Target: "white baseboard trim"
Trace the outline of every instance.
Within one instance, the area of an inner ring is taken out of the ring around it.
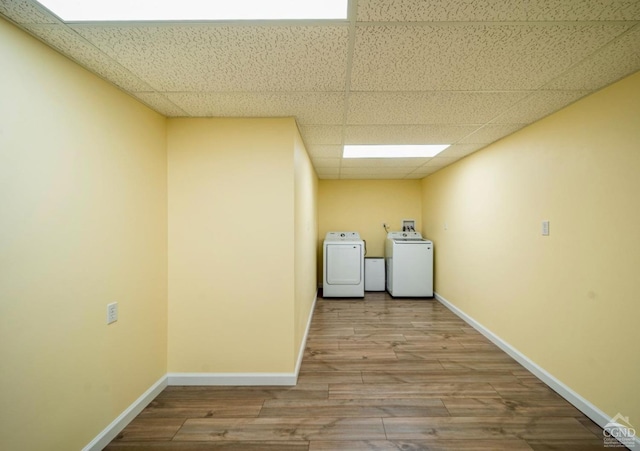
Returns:
[[[154,399],[158,396],[167,385],[167,376],[164,375],[137,399],[110,424],[88,444],[83,449],[83,451],[100,451],[108,445],[135,417]]]
[[[611,417],[574,391],[508,343],[461,310],[436,292],[433,296],[447,308],[483,335],[537,377],[602,428],[611,421]],[[635,441],[640,447],[640,437],[635,436]]]
[[[260,385],[271,386],[285,386],[296,385],[297,375],[293,373],[167,373],[168,386],[256,386]]]
[[[296,381],[298,377],[304,354],[306,348],[306,344],[310,329],[311,324],[315,310],[315,307],[317,302],[319,289],[316,289],[315,296],[312,304],[305,331],[299,351],[295,369]]]

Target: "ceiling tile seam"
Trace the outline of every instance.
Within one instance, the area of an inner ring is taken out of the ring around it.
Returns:
[[[414,27],[418,28],[423,27],[457,27],[480,26],[539,26],[543,27],[562,26],[589,25],[615,25],[634,24],[640,22],[637,20],[563,20],[559,21],[386,21],[364,22],[357,22],[355,27]]]
[[[131,69],[123,65],[120,61],[116,60],[88,39],[76,31],[73,27],[69,26],[65,23],[62,25],[81,40],[101,54],[115,66],[117,66],[137,80],[140,84],[145,85],[152,89],[148,91],[138,91],[128,92],[121,88],[111,81],[104,78],[99,74],[87,68],[89,70],[96,75],[130,95],[133,95],[135,99],[139,101],[160,114],[167,117],[146,101],[144,101],[133,94],[136,92],[143,92],[149,94],[155,94],[161,96],[164,101],[172,105],[186,117],[191,115],[183,108],[165,96],[167,95],[157,89],[145,79],[141,77]],[[81,66],[85,67],[84,65],[78,62]]]
[[[537,118],[535,121],[527,123],[519,123],[523,126],[521,128],[514,131],[506,134],[498,139],[499,140],[511,135],[515,133],[523,128],[534,124],[571,105],[577,102],[587,96],[595,92],[597,90],[588,90],[588,92],[585,91],[585,94],[581,96],[566,103],[564,103],[559,107],[548,112]],[[492,123],[486,125],[499,125],[492,122]],[[547,92],[554,92],[552,91],[544,91]],[[514,123],[515,126],[518,123]]]
[[[377,124],[379,123],[346,123],[345,125],[349,127],[368,127],[372,126],[379,127],[413,127],[434,126],[441,127],[445,126],[466,127],[476,127],[485,125],[488,123],[484,121],[482,122],[423,122],[417,123],[413,122],[409,123]],[[305,123],[304,126],[324,126],[333,125],[338,126],[342,125],[342,122],[334,124],[316,123]],[[555,92],[553,91],[544,91],[547,92]]]
[[[194,117],[188,113],[185,109],[181,107],[169,99],[160,92],[131,92],[130,94],[138,101],[144,104],[153,110],[157,112],[166,118],[173,118]],[[159,112],[157,108],[153,106],[148,102],[135,95],[136,93],[147,94],[153,94],[161,96],[163,100],[172,105],[179,111],[184,114],[179,116],[169,116]]]
[[[36,0],[29,0],[29,3],[42,13],[51,17],[55,19],[58,23],[63,24],[65,23],[63,19],[54,12]]]
[[[113,62],[113,64],[118,66],[141,82],[145,85],[151,88],[151,90],[146,92],[160,92],[153,85],[149,83],[143,78],[117,60],[112,57],[106,52],[104,51],[90,40],[79,33],[72,27],[65,24],[66,28],[80,39],[100,53],[104,55],[107,59]]]
[[[413,174],[418,175],[417,170],[417,169],[414,170],[404,176],[403,179],[406,179],[415,178],[411,176],[415,175]],[[420,179],[425,177],[431,174],[427,174],[421,177],[419,176]]]
[[[154,106],[134,95],[137,92],[152,93],[162,96],[162,98],[187,116],[188,114],[185,110],[170,100],[164,95],[153,88],[150,84],[114,59],[63,22],[56,24],[33,24],[39,28],[44,29],[49,28],[60,27],[74,35],[90,47],[94,49],[101,54],[114,66],[118,67],[135,79],[142,85],[146,85],[151,88],[149,91],[129,91],[118,85],[77,59],[66,51],[51,42],[45,41],[31,30],[24,28],[30,24],[22,23],[16,25],[38,40],[62,55],[90,72],[107,83],[140,102],[153,110],[166,117],[163,113],[160,113]]]
[[[421,170],[428,168],[441,167],[439,166],[430,165],[437,156],[432,158],[428,161],[420,165],[414,169],[411,173],[412,174]],[[443,157],[445,158],[454,160],[449,162],[449,164],[452,164],[464,158],[470,154],[459,157]],[[487,144],[478,149],[471,153],[474,153],[492,143],[487,143]]]
[[[59,27],[63,29],[67,32],[73,35],[81,41],[101,54],[114,66],[118,67],[129,74],[143,85],[149,86],[155,93],[155,88],[116,60],[89,41],[70,27],[63,23],[59,24],[38,24],[37,28],[43,29]],[[106,79],[84,64],[77,60],[71,55],[63,49],[59,48],[52,43],[44,40],[39,37],[34,35],[30,30],[23,28],[27,32],[35,37],[48,46],[54,49],[66,57],[70,59],[99,77],[120,89],[114,82]]]
[[[56,22],[57,24],[64,25],[64,21],[58,16],[43,5],[36,1],[30,1],[29,3],[44,16],[48,16]],[[19,22],[11,21],[18,25],[47,25],[41,22]],[[49,25],[55,25],[50,23],[46,23]],[[5,18],[7,16],[1,15]]]
[[[346,125],[349,112],[349,103],[352,73],[353,67],[353,59],[355,50],[356,32],[356,25],[358,0],[348,0],[347,18],[349,23],[346,66],[345,72],[344,89],[343,93],[344,97],[343,111],[341,125],[341,146],[344,148],[346,133],[345,123]],[[339,177],[342,177],[342,159],[339,166]]]
[[[132,92],[127,91],[125,88],[119,86],[111,80],[100,74],[93,69],[77,59],[66,51],[53,43],[45,40],[39,36],[33,31],[27,28],[23,28],[29,24],[15,24],[18,26],[24,31],[33,37],[58,53],[99,78],[130,96],[132,96]],[[97,49],[112,62],[114,66],[118,66],[123,70],[127,72],[141,84],[145,84],[149,86],[147,83],[104,53]],[[64,24],[34,24],[39,28],[44,28],[61,27],[66,28]],[[96,48],[92,44],[91,47]]]
[[[529,94],[508,106],[491,119],[485,123],[482,127],[457,141],[455,144],[461,144],[461,141],[491,125],[506,125],[511,124],[515,125],[520,124],[528,125],[527,123],[519,122],[515,122],[501,123],[497,122],[500,118],[516,110],[518,106],[535,97],[535,95],[543,92],[546,93],[560,93],[567,92],[571,93],[578,92],[583,92],[590,91],[590,90],[579,89],[573,90],[558,89],[550,90],[543,90],[539,89],[530,92]],[[573,101],[566,103],[542,116],[537,119],[532,123],[538,122],[538,121],[578,100],[585,96],[580,96],[579,98]],[[510,135],[512,133],[508,133],[505,137]],[[549,83],[545,83],[546,86]]]
[[[303,94],[312,95],[317,94],[330,96],[333,95],[345,95],[345,91],[327,90],[242,90],[196,90],[155,90],[152,92],[162,92],[166,94],[178,95],[209,94],[264,94],[273,95],[294,94]],[[453,90],[449,89],[435,90],[378,90],[374,91],[370,90],[349,90],[349,94],[451,94],[518,94],[516,93],[529,94],[539,92],[540,88],[534,89],[492,90]],[[585,90],[583,89],[554,89],[549,91],[563,91],[569,92]],[[137,91],[141,93],[147,91]]]
[[[481,131],[485,129],[491,125],[515,125],[523,123],[505,124],[496,124],[491,122],[487,122],[481,126],[477,129],[466,135],[461,138],[453,143],[451,144],[453,145],[476,144],[474,143],[465,143],[464,140]],[[504,114],[508,111],[515,107],[517,103],[505,110],[497,116],[492,120],[495,120]],[[491,143],[497,141],[495,140],[486,143],[487,145]],[[508,134],[503,136],[507,136],[512,133],[508,133]],[[482,144],[481,142],[477,144]],[[525,126],[528,124],[524,124]],[[497,138],[500,139],[502,138]]]
[[[38,26],[51,25],[49,26],[58,25],[64,25],[63,21],[51,22],[46,22],[46,23],[39,21],[40,22],[23,21],[19,21],[1,12],[0,13],[0,18],[1,18],[14,25],[19,28],[24,29],[29,26]],[[57,20],[54,16],[52,20],[56,21]]]
[[[298,91],[292,90],[283,90],[279,91],[269,90],[241,90],[237,91],[227,90],[199,90],[195,91],[191,90],[180,91],[162,90],[161,92],[168,94],[315,94],[338,95],[345,95],[343,90],[338,91],[334,90],[316,90],[318,91],[302,90]]]
[[[634,24],[640,22],[636,20],[599,20],[553,21],[392,21],[358,22],[347,20],[336,21],[329,20],[325,22],[297,20],[285,21],[180,21],[88,21],[84,22],[70,21],[64,21],[56,17],[61,23],[70,26],[82,28],[149,28],[165,28],[190,26],[195,28],[200,27],[213,28],[227,27],[231,28],[264,27],[269,28],[280,27],[284,28],[293,27],[351,27],[355,25],[356,28],[363,27],[451,27],[482,26],[543,26],[608,25]]]
[[[364,94],[380,94],[378,93],[393,94],[405,93],[409,94],[432,93],[490,93],[488,94],[497,93],[517,93],[521,92],[524,93],[536,91],[538,89],[523,89],[501,90],[492,89],[484,90],[471,89],[467,90],[457,89],[429,89],[427,90],[352,90],[351,93]]]
[[[486,122],[473,123],[451,122],[421,122],[419,123],[396,123],[390,124],[364,123],[347,123],[346,125],[349,127],[394,127],[414,127],[435,126],[439,127],[448,126],[452,126],[464,128],[469,127],[475,127],[482,126],[486,125]],[[307,125],[325,125],[323,124],[304,124]]]
[[[590,90],[578,89],[574,90],[558,89],[551,89],[545,90],[543,86],[548,86],[567,74],[580,65],[592,58],[605,51],[607,47],[611,46],[625,35],[640,27],[640,22],[636,26],[631,26],[617,36],[601,46],[589,55],[575,63],[555,77],[551,79],[536,89],[532,91],[527,95],[504,110],[496,116],[487,122],[484,126],[456,142],[458,143],[475,133],[483,129],[488,125],[497,125],[497,121],[503,116],[516,109],[521,104],[530,99],[540,92],[550,93],[557,92],[570,92],[589,91],[594,92],[597,90]],[[564,108],[574,103],[585,96],[581,96],[545,114],[534,121],[534,123],[539,121]],[[513,134],[509,133],[503,137]],[[601,86],[598,90],[605,86]]]
[[[468,138],[468,137],[477,133],[491,124],[489,122],[485,122],[481,124],[474,125],[474,127],[478,127],[476,129],[469,133],[463,136],[459,139],[449,144],[453,146],[457,144],[463,145],[461,144],[469,144],[467,143],[461,142]],[[448,123],[448,125],[453,125],[450,123]]]
[[[325,21],[321,20],[293,20],[275,20],[271,21],[267,20],[207,21],[98,21],[62,21],[63,23],[73,27],[92,28],[98,27],[103,28],[161,28],[182,27],[186,26],[195,27],[212,28],[227,27],[234,28],[257,27],[264,27],[268,28],[281,27],[285,28],[294,27],[351,27],[350,20],[340,20],[330,19]]]
[[[629,27],[629,28],[598,48],[589,55],[575,63],[562,73],[543,84],[537,89],[540,91],[552,92],[557,90],[548,90],[544,89],[545,86],[549,86],[569,73],[577,67],[607,51],[609,48],[614,46],[616,42],[624,38],[628,34],[632,33],[640,29],[640,22],[638,22],[634,25]],[[591,91],[594,92],[616,82],[617,80],[612,81],[612,82]]]

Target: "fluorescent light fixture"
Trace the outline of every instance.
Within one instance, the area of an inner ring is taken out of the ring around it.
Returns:
[[[343,158],[418,158],[433,157],[447,148],[450,144],[442,145],[344,145]]]
[[[317,19],[347,19],[347,0],[175,0],[171,1],[165,0],[38,0],[38,2],[67,22],[98,21],[210,21],[247,20],[294,20]]]

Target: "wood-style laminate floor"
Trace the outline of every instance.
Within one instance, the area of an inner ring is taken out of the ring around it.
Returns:
[[[339,450],[599,450],[603,449],[602,429],[485,338],[435,300],[394,299],[384,293],[367,293],[365,299],[318,299],[297,386],[290,387],[168,387],[107,446],[106,450],[205,450],[316,451]]]

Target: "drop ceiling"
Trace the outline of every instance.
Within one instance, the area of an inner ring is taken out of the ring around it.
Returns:
[[[640,69],[640,0],[350,0],[348,20],[259,22],[65,23],[32,0],[0,0],[0,14],[63,54],[168,117],[295,117],[315,168],[321,179],[416,179],[424,177],[613,82]],[[343,144],[426,144],[452,143],[451,147],[434,158],[400,159],[342,159]]]

